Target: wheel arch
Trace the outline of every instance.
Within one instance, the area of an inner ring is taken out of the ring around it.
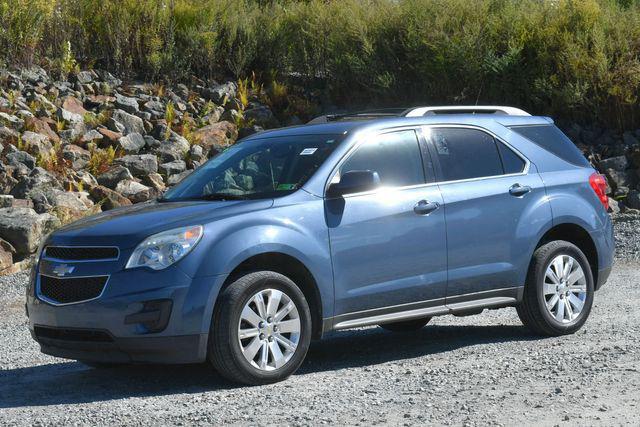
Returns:
[[[214,311],[215,311],[217,303],[224,289],[241,276],[250,272],[264,270],[276,272],[286,276],[299,286],[309,304],[312,318],[312,338],[320,338],[322,335],[323,311],[322,300],[317,281],[311,272],[304,263],[294,256],[280,252],[265,252],[248,257],[241,262],[233,269],[224,282],[214,305]]]
[[[533,252],[543,245],[551,241],[558,240],[568,241],[578,247],[585,255],[588,259],[594,282],[598,284],[598,275],[599,271],[598,264],[598,252],[597,247],[593,239],[587,230],[583,227],[575,223],[566,222],[554,225],[542,235],[535,247]]]

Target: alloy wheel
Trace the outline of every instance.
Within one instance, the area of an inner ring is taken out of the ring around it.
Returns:
[[[265,289],[258,292],[250,298],[243,308],[238,326],[238,338],[243,355],[252,366],[260,370],[269,371],[281,368],[291,359],[299,343],[301,330],[301,322],[297,307],[291,298],[285,293],[276,289]]]
[[[543,286],[543,291],[546,308],[556,322],[565,324],[575,321],[581,313],[587,298],[587,286],[585,274],[579,262],[571,256],[563,254],[554,258],[548,266],[546,270]]]

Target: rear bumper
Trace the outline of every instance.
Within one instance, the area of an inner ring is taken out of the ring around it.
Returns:
[[[123,338],[112,337],[107,331],[93,330],[52,328],[36,326],[36,329],[30,329],[32,336],[39,344],[43,353],[57,357],[85,361],[109,363],[152,363],[181,364],[201,362],[199,357],[207,343],[207,334],[175,336]]]

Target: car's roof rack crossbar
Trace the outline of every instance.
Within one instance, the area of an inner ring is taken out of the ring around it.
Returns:
[[[518,116],[530,116],[530,114],[523,110],[514,107],[502,106],[428,106],[426,107],[415,107],[409,110],[403,115],[406,117],[418,117],[430,115],[447,114],[492,114]]]

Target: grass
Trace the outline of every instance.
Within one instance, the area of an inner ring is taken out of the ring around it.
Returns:
[[[91,65],[118,73],[155,80],[187,80],[192,74],[204,79],[234,77],[248,83],[263,82],[272,102],[289,110],[309,108],[301,99],[282,99],[302,92],[317,104],[384,106],[445,103],[450,104],[500,103],[516,105],[534,113],[625,128],[640,128],[640,2],[636,0],[327,0],[83,0],[0,0],[0,63],[49,63],[63,74]],[[161,97],[165,87],[160,82],[155,92]]]

